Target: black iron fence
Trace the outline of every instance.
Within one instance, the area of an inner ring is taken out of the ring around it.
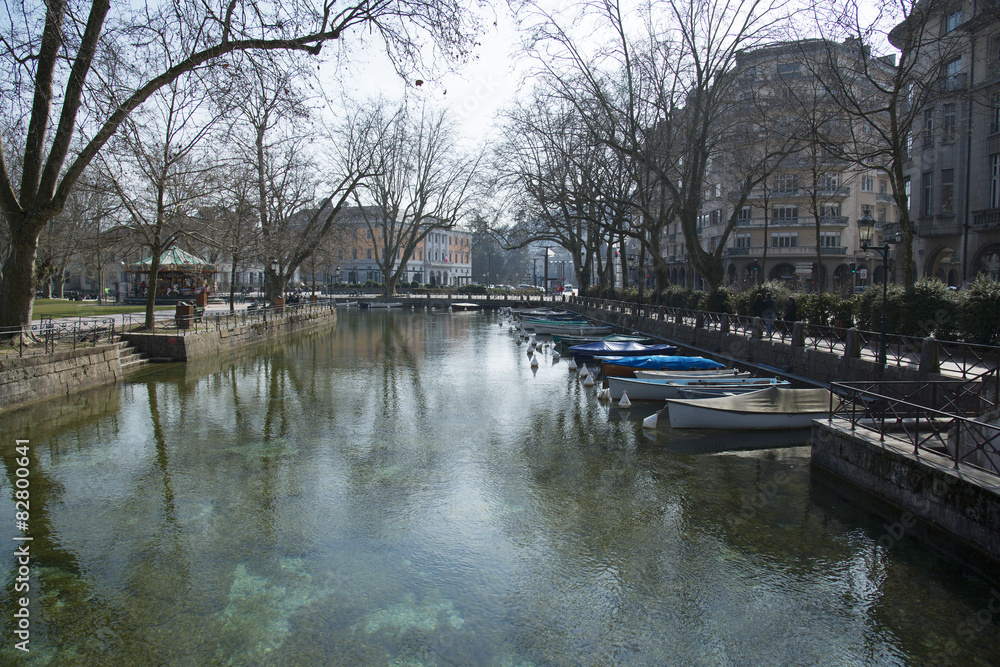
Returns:
[[[55,320],[44,315],[43,318],[27,327],[16,327],[0,328],[0,355],[15,355],[19,357],[47,354],[63,349],[75,349],[113,343],[117,332],[115,318],[81,318],[73,320]]]
[[[909,444],[914,455],[933,453],[950,461],[955,469],[984,471],[993,475],[1000,475],[1000,426],[982,420],[998,418],[995,377],[974,380],[929,382],[852,382],[832,384],[830,418],[846,419],[852,431],[861,429],[876,433],[883,443],[887,437]],[[833,399],[834,395],[840,398],[839,404]]]
[[[157,320],[157,331],[164,327],[179,335],[227,329],[243,325],[266,322],[289,317],[320,313],[335,310],[337,304],[331,300],[314,302],[303,302],[278,306],[262,306],[230,312],[223,311],[201,312],[197,311],[180,316],[173,314],[168,318],[162,317]],[[144,313],[132,313],[123,315],[122,331],[130,331],[143,327],[145,322]]]
[[[570,304],[579,304],[588,309],[604,311],[609,314],[621,314],[630,318],[626,326],[639,327],[644,319],[649,322],[667,322],[699,328],[714,329],[751,338],[762,338],[848,356],[877,359],[881,340],[880,332],[798,322],[802,336],[796,341],[793,335],[796,323],[774,320],[768,335],[766,322],[761,318],[667,306],[657,306],[589,297],[571,297]],[[965,378],[979,377],[985,371],[1000,372],[1000,347],[941,340],[935,338],[887,334],[886,365],[892,367],[923,367],[930,371]]]

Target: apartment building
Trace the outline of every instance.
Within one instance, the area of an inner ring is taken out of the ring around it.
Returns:
[[[714,252],[724,241],[723,264],[727,284],[742,288],[769,280],[780,280],[800,289],[848,292],[854,286],[882,280],[882,263],[861,250],[857,220],[866,213],[882,223],[895,223],[898,217],[887,179],[874,171],[860,168],[843,153],[844,137],[851,133],[850,123],[818,79],[836,59],[860,57],[857,45],[831,43],[825,40],[803,40],[771,45],[739,54],[735,92],[753,110],[739,129],[752,140],[740,150],[759,150],[761,157],[757,184],[735,214],[735,224],[725,242],[722,238],[738,204],[740,186],[750,174],[733,167],[732,161],[717,158],[709,168],[697,232],[703,248]],[[701,287],[699,279],[688,267],[686,243],[679,229],[670,229],[664,241],[669,250],[670,282]],[[730,113],[741,113],[739,104]]]
[[[915,237],[914,260],[918,277],[935,277],[953,286],[960,286],[983,272],[1000,278],[1000,10],[995,3],[969,2],[929,3],[918,4],[919,9],[929,12],[926,22],[920,25],[926,39],[940,40],[941,48],[925,50],[920,56],[925,59],[924,69],[938,73],[924,84],[933,88],[918,113],[905,170],[910,184],[910,207]],[[902,23],[889,34],[896,47],[904,48],[907,23]],[[923,17],[916,12],[911,22]]]

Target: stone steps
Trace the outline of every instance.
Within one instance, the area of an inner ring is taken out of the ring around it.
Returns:
[[[119,354],[120,362],[123,374],[133,371],[151,363],[150,359],[136,349],[136,347],[125,341],[119,340],[117,343],[120,350]]]

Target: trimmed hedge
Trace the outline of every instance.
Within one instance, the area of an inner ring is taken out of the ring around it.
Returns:
[[[954,291],[937,279],[917,281],[911,294],[907,294],[902,286],[894,284],[888,286],[886,304],[888,332],[919,337],[933,336],[942,340],[956,340],[979,344],[1000,345],[1000,281],[981,275],[965,291]],[[644,301],[679,308],[750,315],[752,303],[757,293],[765,295],[769,292],[776,301],[779,319],[789,296],[796,296],[798,320],[817,325],[829,325],[844,322],[869,331],[881,331],[883,286],[874,285],[860,294],[846,297],[830,293],[794,293],[779,281],[769,281],[754,289],[734,293],[724,288],[708,293],[674,285],[667,287],[658,294],[643,292]],[[636,288],[621,290],[592,286],[585,291],[587,296],[616,300],[636,301],[639,295]]]

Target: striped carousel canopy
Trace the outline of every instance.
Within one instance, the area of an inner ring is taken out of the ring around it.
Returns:
[[[215,272],[215,266],[177,247],[172,247],[160,254],[160,262],[159,269],[169,271],[204,272]],[[148,271],[152,262],[152,256],[130,266],[131,271]]]

